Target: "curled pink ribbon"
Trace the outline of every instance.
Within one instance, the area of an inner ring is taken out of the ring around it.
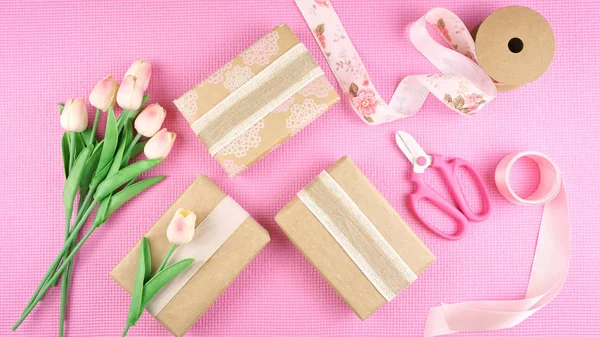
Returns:
[[[297,5],[305,19],[326,58],[344,93],[349,99],[353,109],[366,124],[375,125],[411,116],[419,111],[430,92],[450,109],[464,116],[473,114],[481,109],[484,105],[497,96],[497,90],[493,81],[478,64],[475,51],[475,43],[463,22],[454,13],[442,8],[435,8],[431,10],[413,24],[410,29],[410,39],[413,44],[442,74],[407,75],[402,81],[387,105],[375,88],[358,54],[334,9],[328,0],[295,0]],[[432,38],[427,30],[427,25],[433,26],[450,48],[441,45]]]
[[[498,191],[509,201],[517,205],[539,206],[544,205],[544,209],[532,268],[525,298],[518,300],[488,301],[475,301],[441,305],[430,309],[426,324],[424,336],[431,337],[453,333],[503,329],[512,327],[522,322],[554,299],[561,289],[566,279],[570,256],[569,219],[566,195],[559,169],[549,157],[539,152],[515,152],[502,159],[496,169],[495,178]],[[526,198],[519,197],[511,187],[509,177],[512,166],[518,160],[524,156],[536,162],[540,170],[540,184],[534,193]]]

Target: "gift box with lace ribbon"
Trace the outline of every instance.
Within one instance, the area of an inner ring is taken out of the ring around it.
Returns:
[[[287,25],[281,24],[200,83],[173,102],[189,123],[194,133],[225,170],[230,177],[234,177],[243,171],[301,130],[339,101],[339,96],[328,81],[321,68],[307,49],[296,37]]]
[[[328,169],[323,171],[277,214],[276,221],[283,231],[294,244],[298,248],[359,317],[364,320],[409,285],[434,261],[435,257],[386,200],[349,158],[343,157]]]

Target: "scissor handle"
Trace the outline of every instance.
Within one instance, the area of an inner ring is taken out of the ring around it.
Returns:
[[[486,220],[491,215],[491,204],[490,197],[484,184],[482,179],[475,169],[467,162],[459,158],[455,158],[447,161],[440,155],[432,155],[432,162],[431,167],[436,168],[442,175],[449,188],[450,192],[455,200],[458,207],[467,219],[471,221],[478,222]],[[483,208],[481,212],[476,214],[471,209],[467,201],[463,191],[458,182],[456,177],[457,169],[462,167],[467,170],[473,178],[480,192],[483,204]]]
[[[411,175],[411,179],[415,184],[415,191],[410,196],[410,204],[413,212],[417,219],[430,230],[435,234],[443,238],[450,240],[458,240],[464,236],[468,222],[467,218],[456,208],[448,203],[447,201],[428,185],[423,180],[423,174],[412,172]],[[428,201],[443,212],[447,214],[452,218],[455,219],[457,224],[455,233],[451,234],[439,230],[422,217],[417,208],[417,205],[421,200]]]

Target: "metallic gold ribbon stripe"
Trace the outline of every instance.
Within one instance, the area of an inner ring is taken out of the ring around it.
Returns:
[[[187,283],[229,238],[250,215],[234,200],[227,195],[209,214],[196,229],[192,241],[185,245],[178,247],[170,258],[167,265],[180,261],[186,258],[194,258],[195,261],[186,269],[160,290],[149,303],[146,308],[153,316],[157,316],[164,308],[178,293]]]
[[[322,70],[302,43],[295,45],[247,82],[237,89],[196,121],[191,126],[198,137],[207,147],[212,156],[215,155],[272,111],[312,81],[323,74]]]
[[[388,301],[394,298],[407,284],[416,280],[417,276],[390,245],[367,217],[343,189],[327,171],[323,171],[314,181],[297,194],[299,198],[324,226],[383,297]]]

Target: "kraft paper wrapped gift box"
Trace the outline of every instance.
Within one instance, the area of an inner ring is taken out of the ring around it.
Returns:
[[[228,287],[245,267],[265,246],[270,240],[268,232],[251,217],[206,176],[200,175],[154,224],[146,234],[151,250],[153,273],[157,269],[171,246],[166,235],[166,229],[177,209],[184,208],[192,211],[197,215],[196,234],[191,243],[180,247],[184,248],[195,243],[210,246],[215,238],[216,227],[208,228],[210,226],[225,226],[226,221],[238,221],[235,225],[239,225],[222,244],[205,262],[196,255],[195,262],[183,274],[194,267],[199,268],[184,285],[181,289],[175,289],[173,298],[164,302],[161,310],[151,309],[152,301],[147,308],[153,314],[158,311],[154,316],[175,336],[183,336],[186,332],[208,309]],[[140,246],[139,241],[111,272],[112,278],[131,294],[135,280]],[[178,247],[173,256],[178,256]],[[208,231],[198,232],[204,227]]]
[[[277,214],[276,221],[287,236],[361,319],[365,319],[406,287],[434,261],[434,256],[385,199],[349,158],[343,157],[311,182]]]
[[[207,78],[173,102],[188,122],[199,139],[225,170],[229,176],[233,178],[308,125],[333,105],[339,101],[339,97],[308,50],[299,41],[287,25],[281,24]]]

